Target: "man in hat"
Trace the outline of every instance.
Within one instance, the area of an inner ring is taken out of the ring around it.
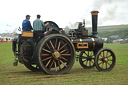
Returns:
[[[22,30],[25,31],[31,31],[32,29],[32,28],[31,24],[29,20],[30,20],[30,15],[26,15],[26,19],[22,22]]]
[[[47,24],[43,24],[45,23],[41,20],[40,19],[41,16],[39,15],[37,15],[37,19],[33,22],[33,27],[34,35],[34,39],[38,42],[41,37],[43,37],[43,33],[44,27],[48,25],[48,22]],[[38,40],[37,41],[37,39],[38,39]]]
[[[43,29],[45,26],[44,22],[41,20],[40,19],[41,16],[39,15],[37,15],[37,19],[33,22],[33,30],[36,31],[43,31]]]

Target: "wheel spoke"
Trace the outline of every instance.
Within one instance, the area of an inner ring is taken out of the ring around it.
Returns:
[[[84,60],[83,62],[87,61],[88,60]]]
[[[59,51],[60,46],[61,42],[60,40],[59,43],[57,50]]]
[[[55,71],[57,71],[56,62],[54,62],[55,67]]]
[[[52,58],[52,56],[49,57],[42,60],[43,61],[45,61]]]
[[[102,63],[102,69],[104,64],[105,63]]]
[[[55,48],[52,43],[50,39],[50,43],[53,49],[55,49]]]
[[[49,56],[51,54],[42,54],[42,56]]]
[[[60,64],[60,62],[58,60],[59,70],[61,69]]]
[[[96,56],[92,55],[93,58],[91,59],[96,59],[94,57]]]
[[[64,48],[67,44],[67,43],[63,45],[59,50],[59,51]]]
[[[89,55],[89,50],[88,52],[88,57]]]
[[[62,57],[61,57],[63,60],[68,61],[66,58]]]
[[[91,58],[94,59],[96,58]]]
[[[61,54],[61,56],[71,56],[71,54]]]
[[[108,56],[108,52],[107,50],[106,57]]]
[[[103,63],[103,62],[103,61],[98,64],[99,65]]]
[[[49,68],[49,71],[53,65],[53,64],[55,60],[53,60]]]
[[[88,60],[87,59],[86,66],[88,64]]]
[[[87,59],[87,57],[83,56],[82,55],[82,59]]]
[[[83,53],[86,54],[88,56],[86,52]]]
[[[46,68],[48,66],[51,61],[51,58],[46,65]]]
[[[59,60],[66,68],[67,66],[66,63],[65,65],[63,61]]]
[[[97,59],[101,61],[103,59],[101,58]]]
[[[56,38],[55,48],[56,50],[57,42],[58,38]]]
[[[101,54],[99,55],[103,58],[104,58]]]
[[[93,54],[93,52],[91,52],[91,57]]]
[[[60,52],[61,53],[62,53],[68,50],[69,49],[66,49]]]
[[[89,66],[91,66],[91,61],[89,61]]]
[[[107,58],[111,57],[111,54],[107,57]]]
[[[112,61],[112,59],[108,59],[108,61]]]
[[[42,50],[46,51],[46,52],[50,53],[52,52],[43,48]]]
[[[51,50],[47,42],[46,44],[49,50]]]
[[[94,63],[91,59],[92,65]]]
[[[109,66],[110,68],[110,63],[108,61],[107,63]]]
[[[107,68],[107,62],[106,64],[106,70]]]

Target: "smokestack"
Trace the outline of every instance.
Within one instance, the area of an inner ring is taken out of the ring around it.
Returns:
[[[98,18],[97,20],[98,16],[98,13],[100,12],[96,11],[91,11],[92,17],[92,33],[94,36],[95,37],[96,37],[98,33],[97,30],[97,22]]]

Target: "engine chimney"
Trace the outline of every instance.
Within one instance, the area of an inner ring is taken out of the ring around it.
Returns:
[[[97,20],[98,16],[98,13],[100,12],[96,11],[91,11],[92,17],[92,33],[94,37],[96,37],[98,33],[97,30],[97,22],[98,18]]]

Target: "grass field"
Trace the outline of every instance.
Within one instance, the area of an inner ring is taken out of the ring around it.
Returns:
[[[128,25],[113,25],[111,26],[99,26],[97,29],[100,37],[105,38],[109,38],[111,36],[118,36],[118,38],[125,39],[127,39],[128,37]],[[92,29],[90,26],[89,28],[87,28],[90,35],[92,33]]]
[[[12,65],[14,58],[11,48],[11,43],[0,43],[0,85],[90,85],[94,84],[95,85],[128,85],[128,44],[105,44],[104,48],[105,47],[111,48],[115,53],[116,55],[116,65],[112,71],[108,72],[99,72],[95,67],[92,69],[84,69],[80,66],[79,62],[76,61],[73,67],[67,74],[59,75],[46,75],[45,73],[39,72],[32,72],[27,69],[24,65],[20,64],[19,63],[17,67],[15,67]]]

